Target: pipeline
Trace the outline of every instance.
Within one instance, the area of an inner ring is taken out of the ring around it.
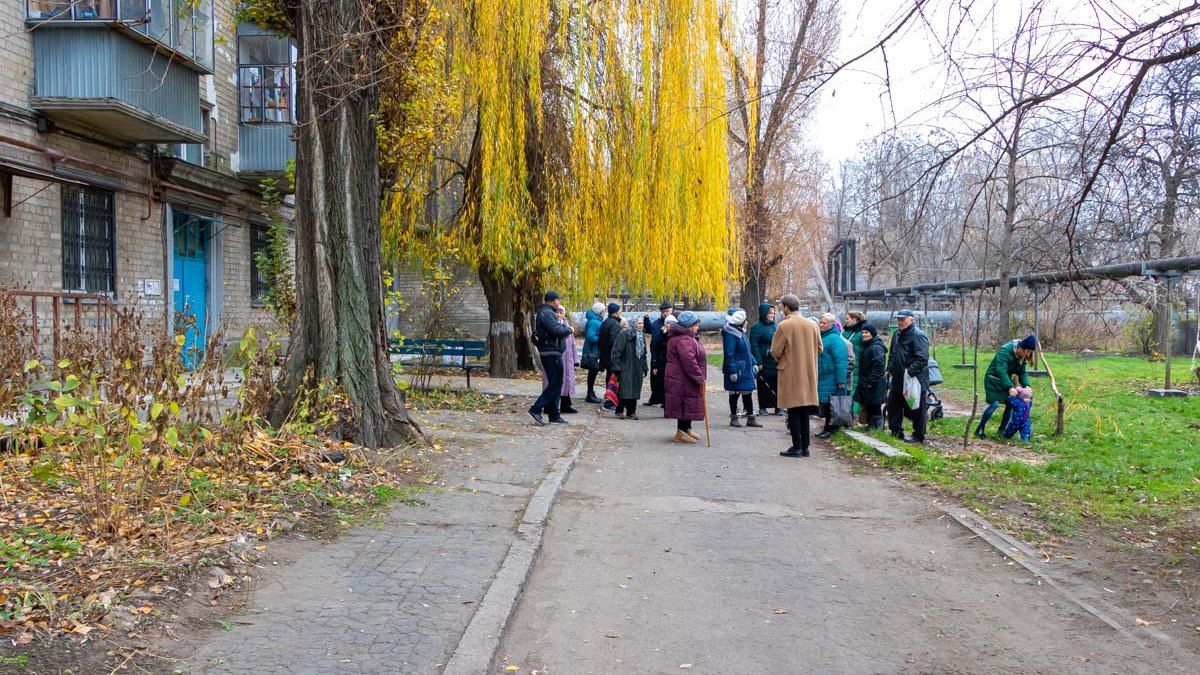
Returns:
[[[1102,279],[1116,279],[1134,276],[1154,276],[1172,272],[1181,273],[1200,269],[1200,255],[1122,263],[1070,270],[1058,270],[1042,272],[1014,274],[1008,278],[1008,287],[1066,283]],[[981,279],[939,282],[870,290],[850,291],[842,293],[845,298],[859,299],[898,296],[909,296],[942,292],[959,292],[998,287],[1003,284],[1000,276]]]

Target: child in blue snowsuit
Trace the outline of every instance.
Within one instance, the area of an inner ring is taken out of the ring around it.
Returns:
[[[1033,393],[1030,387],[1016,387],[1017,395],[1009,398],[1008,405],[1011,414],[1008,425],[1004,432],[1004,438],[1009,439],[1019,432],[1022,441],[1028,442],[1031,437],[1031,412]]]

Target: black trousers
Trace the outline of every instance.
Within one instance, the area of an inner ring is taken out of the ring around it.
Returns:
[[[927,416],[927,391],[923,389],[920,395],[920,403],[917,409],[913,410],[908,408],[903,395],[903,384],[890,386],[887,402],[888,427],[893,434],[902,435],[904,428],[904,419],[907,418],[912,421],[913,437],[919,440],[924,440],[926,432]]]
[[[861,406],[868,418],[868,421],[873,418],[877,418],[882,416],[882,404],[870,404],[862,403]]]
[[[650,377],[650,397],[647,403],[649,405],[660,405],[664,402],[665,376],[666,364],[652,363],[652,369]]]
[[[692,420],[681,420],[677,420],[677,429],[686,433],[688,431],[692,428]]]
[[[600,371],[593,369],[587,369],[587,397],[592,398],[596,398],[594,390],[597,377]]]
[[[530,411],[535,414],[543,412],[553,420],[559,418],[559,401],[563,384],[564,370],[561,354],[541,355],[540,360],[547,379],[547,384],[534,404]]]
[[[757,381],[757,388],[759,400],[759,407],[764,410],[771,409],[778,409],[777,393],[778,385],[778,378],[777,374],[769,375],[759,374]]]
[[[791,437],[793,450],[807,450],[810,446],[810,422],[809,417],[813,409],[813,406],[801,406],[787,409],[787,424]]]
[[[737,416],[738,412],[738,400],[740,396],[743,403],[743,408],[750,416],[755,414],[752,403],[752,394],[749,392],[729,392],[729,406],[731,416]]]
[[[637,399],[627,399],[619,398],[615,413],[619,414],[623,412],[629,415],[635,415],[638,403]]]

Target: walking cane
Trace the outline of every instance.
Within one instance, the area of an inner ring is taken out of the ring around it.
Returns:
[[[707,399],[707,390],[706,385],[702,385],[702,399],[703,405],[707,447],[711,449],[711,433]]]

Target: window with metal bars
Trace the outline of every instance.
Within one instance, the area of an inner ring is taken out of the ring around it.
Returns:
[[[259,267],[258,262],[258,253],[267,251],[269,244],[268,226],[262,223],[252,222],[250,226],[250,266],[251,270],[250,279],[251,300],[253,305],[260,305],[265,303],[266,295],[270,288],[270,283]]]
[[[62,265],[64,290],[111,294],[115,292],[115,278],[116,270],[114,192],[64,185],[62,189]]]

